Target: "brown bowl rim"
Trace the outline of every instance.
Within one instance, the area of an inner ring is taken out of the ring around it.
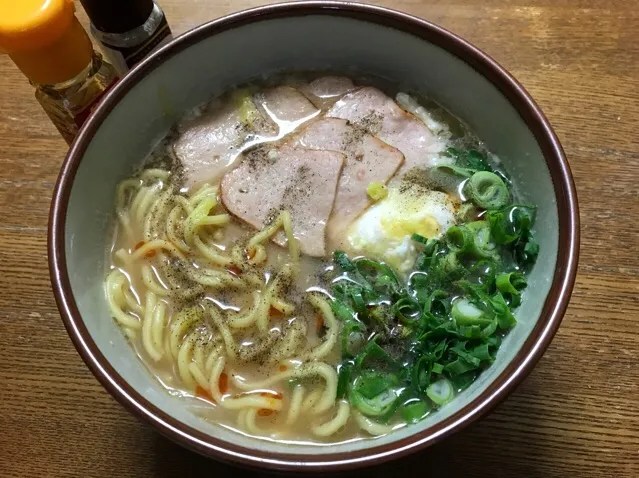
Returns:
[[[454,34],[425,20],[383,7],[347,2],[325,1],[304,1],[283,3],[250,9],[214,20],[197,27],[180,36],[137,66],[110,91],[82,129],[64,160],[54,193],[50,212],[48,236],[49,267],[54,294],[63,322],[78,352],[99,381],[124,407],[174,441],[196,452],[224,461],[242,465],[287,471],[337,471],[378,463],[423,449],[470,424],[491,410],[512,391],[530,372],[541,357],[557,330],[567,307],[576,277],[579,249],[579,216],[576,192],[568,163],[558,139],[544,114],[521,85],[503,68],[485,53]],[[96,131],[118,102],[145,76],[174,55],[208,37],[233,28],[264,20],[306,15],[329,15],[358,19],[404,31],[442,48],[464,61],[495,85],[516,109],[533,133],[543,152],[554,185],[559,217],[559,243],[557,261],[553,282],[537,324],[511,363],[478,397],[446,419],[420,432],[395,442],[350,452],[309,454],[271,453],[227,442],[199,431],[180,422],[146,400],[115,371],[99,350],[85,326],[74,299],[66,266],[65,247],[66,213],[74,178],[82,158]]]

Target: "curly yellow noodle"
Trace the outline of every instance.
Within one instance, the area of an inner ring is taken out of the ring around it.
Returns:
[[[393,427],[389,425],[384,425],[374,421],[367,417],[363,415],[355,409],[353,409],[352,412],[354,418],[359,427],[371,435],[376,436],[384,435],[390,433],[393,429]]]
[[[189,364],[188,369],[191,375],[195,380],[199,386],[208,391],[209,384],[208,380],[206,376],[200,367],[197,363],[194,362]]]
[[[129,189],[136,189],[140,187],[142,183],[140,179],[130,179],[120,182],[116,190],[116,211],[125,211],[126,207],[127,198]]]
[[[170,177],[170,172],[162,169],[154,168],[150,168],[144,170],[141,174],[141,178],[144,180],[158,180],[165,181]]]
[[[299,262],[299,258],[301,253],[301,249],[298,241],[294,236],[291,217],[288,211],[282,211],[281,215],[282,219],[282,225],[285,232],[287,239],[287,243],[289,250],[290,258],[291,262],[295,264]]]
[[[247,245],[247,250],[254,252],[253,257],[249,260],[253,264],[260,264],[266,261],[267,257],[266,251],[264,243],[276,234],[283,227],[287,240],[287,245],[289,249],[290,259],[292,263],[297,263],[299,259],[300,249],[298,241],[294,238],[291,219],[289,212],[284,209],[271,224],[253,236],[249,241]]]
[[[207,259],[218,266],[225,267],[233,263],[233,260],[216,251],[214,246],[209,246],[203,242],[201,238],[197,234],[194,238],[194,243],[198,251]]]
[[[151,359],[158,362],[162,357],[162,351],[158,349],[153,339],[153,334],[154,312],[157,305],[157,300],[156,296],[153,292],[148,291],[146,296],[145,307],[145,312],[142,323],[142,340],[144,349]]]
[[[326,300],[315,294],[310,294],[308,298],[309,302],[323,314],[324,323],[327,327],[324,340],[322,343],[307,354],[306,358],[311,359],[317,359],[322,358],[329,354],[336,344],[339,334],[339,325],[333,313],[329,304]]]
[[[261,332],[265,332],[268,328],[270,307],[277,296],[279,295],[282,281],[293,275],[294,270],[292,264],[286,264],[282,269],[279,274],[276,275],[263,294],[256,315],[256,323],[258,328]]]
[[[159,301],[156,306],[153,316],[152,329],[152,340],[155,347],[160,353],[163,357],[164,351],[162,346],[164,341],[164,334],[166,318],[166,302]]]
[[[198,367],[203,368],[204,366],[204,360],[205,362],[204,356],[206,345],[200,343],[194,348],[193,359],[194,362]],[[207,344],[209,343],[206,339],[202,341]],[[204,332],[201,334],[203,335],[206,333]],[[208,332],[208,327],[206,327],[206,328]]]
[[[133,214],[133,219],[137,221],[137,214],[140,208],[140,204],[144,201],[146,197],[150,192],[150,188],[145,186],[141,186],[134,194],[128,209],[130,214]],[[137,222],[141,224],[141,220]]]
[[[237,346],[228,326],[223,321],[219,312],[216,308],[208,306],[207,310],[211,319],[215,325],[218,331],[221,335],[224,342],[226,352],[228,357],[233,361],[237,361]]]
[[[322,361],[338,344],[339,325],[326,299],[316,294],[308,295],[308,301],[323,317],[326,330],[321,343],[312,347],[307,346],[306,320],[272,320],[271,307],[287,318],[295,315],[296,305],[286,300],[283,291],[300,272],[300,244],[294,236],[290,212],[282,210],[271,224],[254,234],[244,245],[238,244],[228,249],[218,245],[231,218],[219,205],[218,187],[206,183],[186,197],[169,186],[170,173],[159,168],[142,171],[139,178],[121,182],[116,192],[116,211],[120,226],[131,243],[143,242],[136,250],[119,249],[114,255],[123,265],[122,271],[115,269],[108,274],[105,284],[110,312],[132,341],[140,331],[142,347],[151,360],[157,362],[166,356],[172,359],[184,388],[193,392],[198,386],[208,390],[220,408],[237,411],[237,426],[256,436],[271,433],[261,427],[260,408],[279,412],[287,404],[286,425],[298,423],[303,413],[321,416],[321,423],[309,425],[311,432],[318,437],[326,437],[338,432],[353,414],[347,401],[336,399],[338,377],[335,368]],[[252,290],[252,305],[238,312],[222,311],[210,301],[200,301],[199,294],[218,289],[229,290]],[[267,243],[277,235],[286,239],[289,260],[266,280],[257,266],[268,262]],[[240,378],[243,365],[258,356],[268,365],[288,364],[284,371],[274,373],[263,380],[247,382]],[[295,384],[288,401],[262,392],[286,381],[316,377],[323,380],[308,391],[302,384]],[[240,368],[237,375],[227,371],[229,378],[241,393],[221,393],[219,388],[220,376],[227,366]],[[362,429],[378,430],[381,426],[360,415]],[[141,281],[143,302],[132,287],[130,281]],[[138,272],[132,275],[126,270],[140,260]],[[245,347],[242,340],[246,331],[254,344]],[[194,297],[201,305],[184,307],[176,304],[190,304]]]
[[[238,381],[234,382],[237,387],[246,390],[266,389],[275,384],[293,378],[300,379],[314,376],[318,376],[324,379],[326,385],[324,389],[320,394],[317,401],[314,405],[313,410],[317,414],[325,411],[332,407],[335,402],[337,389],[337,374],[334,368],[323,362],[306,362],[297,367],[271,376],[263,380],[250,383]]]
[[[237,410],[247,408],[263,408],[278,411],[282,410],[282,400],[269,396],[264,396],[256,393],[239,396],[235,396],[227,395],[223,396],[219,389],[219,380],[225,366],[226,362],[224,357],[220,357],[213,367],[209,383],[209,389],[213,397],[220,406],[227,409],[233,409]]]
[[[180,346],[177,358],[178,370],[180,377],[188,390],[195,390],[197,384],[189,369],[190,364],[191,364],[193,348],[200,335],[198,330],[193,330],[186,338]]]
[[[239,429],[244,430],[248,429],[247,428],[246,420],[246,416],[249,410],[248,408],[244,408],[246,409],[241,409],[238,413],[236,423]]]
[[[127,306],[131,311],[140,316],[143,315],[144,311],[143,307],[139,301],[138,297],[131,292],[130,288],[122,289],[122,293],[124,297]]]
[[[178,226],[181,226],[183,207],[182,205],[176,205],[171,211],[167,217],[166,226],[166,231],[167,239],[173,244],[182,252],[185,254],[191,253],[191,248],[183,240],[179,235],[177,231]]]
[[[327,437],[332,435],[339,431],[347,422],[350,416],[350,406],[347,400],[340,400],[338,406],[337,412],[334,418],[320,425],[311,426],[311,430],[314,435],[322,437]]]
[[[243,313],[238,313],[235,317],[230,318],[229,323],[230,327],[238,329],[247,328],[251,326],[255,323],[256,318],[256,314],[259,308],[261,301],[261,297],[259,292],[255,291],[253,293],[253,306],[247,312]]]
[[[195,208],[198,204],[200,202],[205,198],[211,196],[216,200],[217,194],[217,188],[212,186],[206,182],[205,184],[201,186],[199,190],[198,190],[187,200],[190,207]]]
[[[257,425],[257,419],[258,409],[254,408],[251,408],[247,410],[245,417],[245,426],[247,431],[252,434],[257,436],[266,434],[266,431]]]
[[[276,296],[271,302],[271,306],[280,312],[285,315],[292,315],[295,311],[295,306]]]
[[[189,276],[190,279],[199,284],[211,288],[219,288],[226,287],[239,289],[247,287],[245,281],[228,271],[223,271],[211,269],[200,269],[190,268],[184,272]]]
[[[308,394],[304,399],[302,403],[301,410],[306,413],[313,411],[316,404],[319,400],[322,392],[320,389],[315,389]]]
[[[141,185],[141,181],[137,179],[124,180],[119,184],[116,193],[116,214],[120,223],[129,239],[133,239],[133,230],[131,226],[131,222],[129,212],[126,208],[126,202],[128,194],[127,195],[128,190],[137,188]]]
[[[205,226],[222,226],[228,224],[230,221],[230,215],[225,213],[223,214],[219,214],[211,216],[207,216],[201,219],[198,224],[200,227]]]
[[[124,296],[120,293],[125,282],[128,282],[126,276],[116,269],[114,269],[107,277],[105,284],[107,301],[111,315],[124,327],[134,330],[138,330],[142,328],[142,322],[137,318],[126,313],[122,308],[122,303],[116,300],[116,296]]]
[[[182,207],[187,216],[192,212],[193,208],[188,199],[183,196],[179,195],[175,195],[174,198],[175,202]]]
[[[301,411],[302,401],[304,396],[305,390],[304,386],[300,384],[296,384],[294,388],[290,400],[289,409],[286,420],[286,424],[290,426],[296,422],[299,416]]]
[[[206,198],[199,203],[187,217],[183,224],[183,233],[186,244],[191,245],[193,244],[193,238],[195,235],[198,228],[201,227],[201,221],[208,217],[209,212],[218,204],[215,198]]]
[[[149,212],[157,197],[159,193],[158,191],[159,187],[157,186],[151,186],[153,187],[144,188],[140,189],[146,191],[139,201],[132,209],[136,223],[139,224],[144,224],[145,220],[145,217]]]
[[[268,362],[281,362],[292,355],[297,354],[303,344],[303,340],[305,339],[307,330],[304,322],[300,320],[297,320],[284,329],[285,334],[275,345],[271,347],[268,358]]]
[[[171,243],[165,240],[158,239],[147,242],[132,253],[130,254],[123,249],[118,250],[115,254],[120,260],[126,264],[129,264],[144,257],[152,251],[156,252],[159,250],[165,250],[174,254],[183,260],[185,259],[184,254]]]
[[[158,284],[155,273],[150,265],[145,264],[141,266],[141,273],[143,282],[148,289],[157,295],[161,296],[165,296],[169,295],[169,290],[162,285]]]
[[[198,307],[189,307],[181,310],[172,321],[169,332],[169,342],[170,352],[174,359],[177,359],[180,346],[180,342],[184,337],[188,330],[203,320],[203,310]]]
[[[205,365],[205,374],[210,375],[217,360],[221,354],[224,348],[224,346],[220,344],[216,344],[206,360]]]
[[[137,337],[137,331],[132,329],[128,327],[123,326],[122,329],[126,337],[130,340],[135,340]]]
[[[163,230],[159,225],[168,213],[167,208],[173,193],[169,190],[158,195],[154,200],[144,220],[144,230],[143,235],[145,240],[148,241],[154,237],[154,230],[156,233]]]

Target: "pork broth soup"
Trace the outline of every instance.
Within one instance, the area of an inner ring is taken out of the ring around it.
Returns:
[[[517,324],[512,312],[520,305],[528,271],[539,254],[533,231],[535,206],[517,203],[516,190],[495,156],[460,122],[425,99],[336,76],[300,78],[276,84],[259,82],[231,91],[184,117],[136,173],[117,186],[116,219],[105,284],[106,296],[112,315],[149,369],[167,389],[204,418],[246,434],[265,439],[320,444],[370,438],[419,421],[461,394],[494,360],[503,336]]]

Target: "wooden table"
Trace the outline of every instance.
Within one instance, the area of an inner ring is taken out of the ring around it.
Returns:
[[[378,2],[432,20],[463,36],[493,56],[522,82],[548,115],[564,145],[575,177],[581,206],[582,249],[578,281],[561,329],[535,371],[503,405],[481,422],[425,452],[372,471],[372,476],[398,476],[639,477],[639,235],[639,0],[398,0]],[[238,471],[181,449],[132,417],[109,396],[89,372],[68,339],[53,300],[47,268],[46,233],[49,202],[56,177],[67,148],[34,99],[32,89],[5,56],[0,60],[0,477],[134,477],[230,476]],[[161,0],[177,34],[209,19],[262,3],[258,1]]]

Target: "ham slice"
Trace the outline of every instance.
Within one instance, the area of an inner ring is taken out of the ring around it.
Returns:
[[[337,185],[344,161],[344,153],[332,151],[318,151],[297,147],[283,146],[269,150],[263,147],[247,153],[238,167],[224,176],[221,187],[222,200],[226,208],[237,217],[258,229],[264,228],[277,214],[279,210],[286,209],[291,215],[295,237],[299,240],[302,253],[312,256],[321,257],[326,254],[326,224],[333,208]],[[285,245],[286,241],[283,235],[277,235],[274,240],[281,245]]]
[[[324,76],[314,80],[307,85],[299,86],[300,91],[305,94],[314,105],[321,109],[325,109],[330,107],[344,95],[356,88],[350,78],[338,76]]]
[[[279,125],[279,138],[294,130],[300,124],[310,119],[319,114],[319,110],[298,90],[289,86],[277,86],[279,87],[270,88],[260,93],[255,96],[255,102],[266,114],[271,120]]]
[[[327,112],[326,116],[346,119],[363,128],[386,143],[396,148],[404,154],[405,160],[396,177],[400,177],[413,168],[428,168],[452,161],[440,155],[446,148],[446,142],[437,137],[423,122],[401,108],[389,97],[381,91],[372,87],[362,87],[344,96]]]
[[[184,172],[184,178],[186,186],[194,186],[204,182],[215,182],[233,167],[236,159],[242,151],[259,142],[276,139],[289,133],[301,124],[319,114],[319,110],[300,92],[288,86],[282,86],[267,89],[255,95],[235,94],[221,101],[214,101],[199,116],[186,119],[179,124],[177,130],[179,135],[173,146],[175,154],[182,164]]]
[[[263,136],[270,137],[277,134],[276,125],[258,115],[257,120],[250,124],[242,116],[242,110],[235,101],[229,98],[222,101],[213,101],[200,115],[183,120],[178,124],[177,129],[178,136],[173,145],[173,149],[176,156],[181,162],[183,167],[185,184],[190,187],[206,181],[217,181],[230,168],[233,162],[251,137],[255,138]]]
[[[327,225],[327,235],[331,249],[338,247],[344,239],[346,230],[351,224],[371,203],[367,193],[367,187],[372,182],[387,183],[403,162],[404,158],[401,152],[361,129],[349,124],[347,120],[332,118],[325,118],[309,124],[300,135],[297,141],[303,147],[314,149],[340,151],[345,153],[345,162],[339,182],[332,214]]]

